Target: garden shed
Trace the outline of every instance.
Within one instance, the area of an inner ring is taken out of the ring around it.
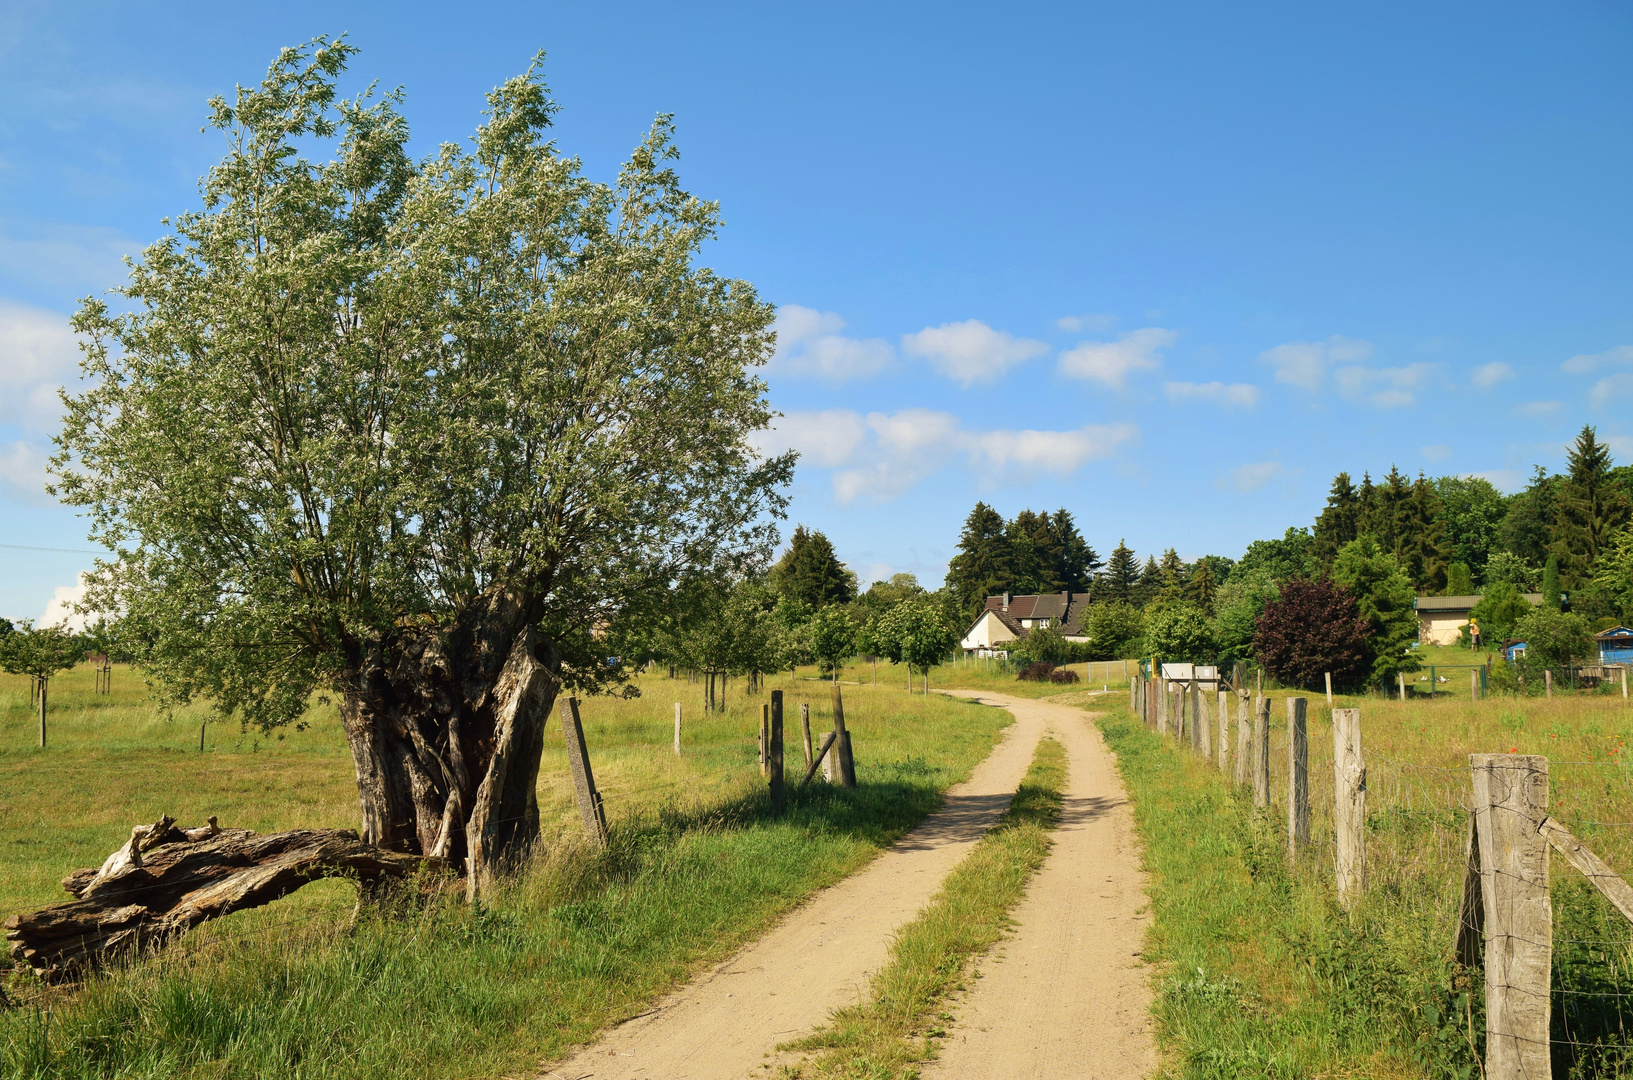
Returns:
[[[1600,664],[1633,665],[1633,628],[1623,625],[1617,625],[1597,634],[1594,639],[1598,648],[1598,659]]]

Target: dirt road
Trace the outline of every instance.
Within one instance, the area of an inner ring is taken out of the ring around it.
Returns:
[[[744,950],[658,1003],[652,1011],[626,1022],[542,1074],[554,1080],[734,1080],[767,1073],[765,1066],[776,1059],[774,1047],[825,1023],[831,1011],[867,993],[869,977],[885,963],[893,932],[915,916],[939,887],[944,877],[1002,814],[1025,773],[1048,719],[1042,710],[1019,710],[1000,742],[966,782],[951,789],[942,807],[864,870],[822,892]]]
[[[1062,819],[1051,852],[1015,913],[1016,929],[980,966],[982,975],[950,1009],[956,1017],[937,1061],[924,1069],[924,1080],[1032,1080],[1129,1080],[1147,1075],[1157,1062],[1149,1021],[1148,975],[1138,956],[1148,919],[1132,816],[1112,755],[1086,713],[1076,709],[988,693],[961,694],[1011,709],[1022,723],[1041,724],[1065,746],[1069,764]]]

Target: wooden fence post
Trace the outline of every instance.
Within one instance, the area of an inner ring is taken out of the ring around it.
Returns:
[[[1629,696],[1628,681],[1628,669],[1625,667],[1621,669],[1621,690],[1625,701]]]
[[[1330,709],[1333,704],[1332,673],[1329,671],[1325,673],[1325,684],[1326,702]]]
[[[1205,762],[1212,757],[1212,719],[1208,705],[1207,695],[1202,692],[1198,683],[1193,680],[1191,687],[1193,722],[1196,733],[1193,742]]]
[[[783,691],[773,689],[769,706],[769,745],[768,760],[769,786],[773,813],[781,815],[785,804]]]
[[[1156,686],[1157,726],[1158,733],[1165,736],[1168,731],[1168,709],[1169,705],[1166,680],[1159,675],[1154,681]]]
[[[835,679],[832,688],[833,716],[835,739],[834,753],[837,757],[837,762],[840,785],[845,788],[853,789],[857,786],[850,734],[845,725],[841,688]]]
[[[1397,672],[1399,699],[1402,703],[1406,701],[1406,687],[1403,673]]]
[[[1475,842],[1478,846],[1485,946],[1487,1080],[1518,1080],[1550,1076],[1550,1017],[1552,926],[1549,886],[1549,842],[1538,827],[1546,819],[1548,804],[1548,760],[1541,756],[1490,754],[1472,754]]]
[[[1307,699],[1303,697],[1290,697],[1287,701],[1289,736],[1288,740],[1289,762],[1288,851],[1289,859],[1295,856],[1300,848],[1308,846],[1310,838],[1310,816],[1308,776]]]
[[[47,744],[47,711],[48,679],[39,679],[38,694],[39,743],[41,748],[45,748]]]
[[[1551,669],[1545,669],[1545,693],[1547,698],[1553,697],[1553,679]]]
[[[1349,911],[1366,886],[1366,872],[1364,838],[1366,773],[1363,754],[1359,708],[1332,710],[1334,749],[1335,803],[1335,878],[1340,906]]]
[[[803,738],[803,745],[806,769],[809,771],[814,758],[812,735],[810,721],[809,703],[801,703],[800,709]]]
[[[674,705],[674,734],[673,751],[676,756],[681,756],[682,707],[681,703],[677,702]]]
[[[1271,702],[1269,698],[1260,697],[1256,703],[1253,736],[1252,764],[1254,805],[1257,809],[1270,807],[1269,749],[1269,721]]]
[[[1217,765],[1221,773],[1226,772],[1228,767],[1229,720],[1228,715],[1228,692],[1220,688],[1217,693],[1217,704],[1218,714],[1217,733],[1218,737],[1217,750]]]
[[[595,786],[576,698],[568,697],[561,706],[562,724],[570,770],[581,815],[587,834],[596,846],[605,847],[608,831],[602,798]]]
[[[759,760],[763,776],[769,776],[769,703],[763,703],[759,736]]]
[[[1252,758],[1252,723],[1250,717],[1248,695],[1243,687],[1237,691],[1237,718],[1238,730],[1236,744],[1236,758],[1234,779],[1237,787],[1246,787],[1250,781],[1250,766]]]

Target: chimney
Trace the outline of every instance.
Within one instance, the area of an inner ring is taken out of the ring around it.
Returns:
[[[1011,594],[1007,592],[1003,594],[1003,600],[1002,609],[1006,614],[1009,610],[1011,599]]]

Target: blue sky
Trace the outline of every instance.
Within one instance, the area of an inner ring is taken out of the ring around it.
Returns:
[[[706,260],[781,306],[782,348],[767,375],[783,422],[766,444],[802,449],[791,516],[826,532],[863,579],[905,569],[936,582],[977,498],[1006,512],[1067,506],[1102,556],[1123,536],[1137,550],[1238,555],[1248,542],[1311,521],[1336,470],[1479,473],[1512,490],[1536,462],[1557,469],[1574,430],[1593,422],[1623,461],[1633,460],[1633,69],[1633,11],[1624,4],[1116,5],[489,5],[4,3],[0,8],[0,544],[83,549],[85,524],[41,494],[41,464],[56,422],[54,388],[75,375],[65,320],[78,298],[117,283],[120,261],[162,233],[159,218],[197,205],[196,180],[221,153],[218,136],[199,133],[207,97],[258,79],[278,47],[341,31],[362,49],[351,82],[402,86],[420,150],[471,134],[486,91],[543,49],[561,112],[559,144],[607,179],[659,111],[676,113],[686,183],[721,204],[727,227]],[[35,617],[87,562],[86,555],[0,548],[0,614]]]

